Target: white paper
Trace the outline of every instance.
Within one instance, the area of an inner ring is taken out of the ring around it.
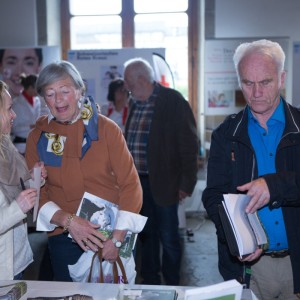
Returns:
[[[204,287],[195,288],[187,289],[185,292],[185,300],[197,300],[218,299],[223,296],[228,296],[228,299],[240,300],[242,295],[243,287],[240,283],[235,280],[228,280],[230,281],[226,281],[219,283],[215,284]]]
[[[241,258],[244,255],[249,254],[255,252],[257,245],[256,239],[254,234],[248,221],[247,216],[245,211],[246,207],[250,201],[250,196],[242,194],[224,194],[224,200],[226,204],[227,210],[232,221],[233,227],[235,231],[237,238],[237,242]]]
[[[142,291],[141,289],[139,290],[133,290],[127,289],[123,291],[123,296],[131,296],[138,297],[142,295]],[[135,299],[134,297],[133,299]]]
[[[251,197],[247,195],[243,194],[223,194],[224,198],[223,205],[230,221],[235,234],[240,254],[240,257],[252,253],[257,249],[257,245],[261,245],[267,243],[267,238],[264,230],[261,225],[258,217],[256,213],[252,214],[244,212],[247,206],[251,199]]]
[[[29,180],[31,189],[32,188],[35,188],[37,191],[37,199],[34,206],[33,211],[33,222],[35,222],[37,218],[37,214],[39,205],[40,189],[41,183],[41,167],[39,166],[33,168],[33,179],[31,179]]]

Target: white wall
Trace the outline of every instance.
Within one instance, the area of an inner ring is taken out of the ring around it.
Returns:
[[[47,8],[46,6],[47,22],[46,28],[47,32],[47,45],[59,46],[61,42],[61,34],[60,29],[61,31],[60,12],[60,2],[61,0],[47,0],[46,2]],[[37,0],[35,1],[39,1],[41,0]]]
[[[36,0],[1,0],[0,19],[0,46],[28,46],[37,45],[37,37],[36,4]]]
[[[61,37],[60,30],[60,0],[1,0],[0,19],[0,47],[11,46],[15,47],[38,46],[60,46]]]
[[[254,38],[290,37],[290,42],[289,53],[287,53],[288,59],[288,81],[286,85],[287,91],[286,99],[295,105],[299,104],[297,95],[292,95],[292,85],[296,78],[292,79],[293,63],[293,43],[300,41],[300,0],[271,0],[215,0],[215,38],[222,38],[247,37]]]
[[[215,33],[216,37],[242,37],[265,36],[269,37],[274,36],[288,36],[295,40],[300,40],[300,20],[299,16],[300,12],[300,0],[250,0],[216,0],[215,11]]]

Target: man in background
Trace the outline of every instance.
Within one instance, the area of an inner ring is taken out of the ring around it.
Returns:
[[[202,195],[202,199],[209,216],[216,225],[218,239],[219,271],[225,280],[236,279],[242,283],[247,283],[259,299],[297,299],[296,293],[300,298],[300,181],[300,111],[287,103],[279,94],[284,87],[286,73],[284,69],[285,55],[279,44],[268,40],[261,40],[250,43],[244,43],[237,47],[233,58],[240,86],[247,103],[246,107],[240,112],[230,116],[213,132],[212,137],[208,163],[207,186]],[[246,208],[246,213],[253,213],[257,211],[267,235],[268,243],[262,248],[257,248],[255,252],[241,259],[230,254],[218,212],[218,207],[221,203],[225,193],[245,193],[251,197],[250,202]]]
[[[124,76],[125,86],[131,94],[132,101],[127,122],[125,128],[125,136],[128,147],[133,157],[140,179],[143,190],[143,203],[141,214],[149,218],[144,229],[139,235],[141,243],[141,276],[144,284],[161,284],[160,271],[164,278],[164,283],[168,285],[179,285],[180,277],[181,248],[178,227],[178,219],[177,210],[179,201],[192,194],[197,178],[197,161],[199,145],[195,120],[189,104],[180,93],[173,89],[167,88],[155,82],[153,68],[145,59],[137,58],[125,62]],[[160,258],[160,245],[162,245],[162,262]]]

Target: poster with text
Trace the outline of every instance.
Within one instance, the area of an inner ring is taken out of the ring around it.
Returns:
[[[89,50],[70,50],[68,53],[68,60],[76,66],[80,72],[86,84],[87,88],[86,94],[92,96],[98,104],[102,105],[107,104],[107,100],[108,86],[111,81],[119,77],[123,77],[124,63],[128,60],[136,57],[140,57],[148,61],[153,67],[153,59],[152,57],[153,53],[157,53],[165,57],[165,48],[150,48],[146,49],[132,48],[124,48],[122,49]]]
[[[247,104],[239,87],[236,73],[233,62],[233,55],[238,45],[244,42],[250,42],[258,39],[241,38],[239,39],[222,39],[206,40],[205,47],[205,81],[204,85],[205,105],[205,115],[226,115],[236,113],[242,109]],[[280,44],[286,54],[286,66],[287,66],[289,39],[287,38],[271,38],[271,40]]]

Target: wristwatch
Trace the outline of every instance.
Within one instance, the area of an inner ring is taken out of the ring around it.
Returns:
[[[122,242],[114,238],[111,239],[114,244],[116,248],[120,248],[122,246]]]

